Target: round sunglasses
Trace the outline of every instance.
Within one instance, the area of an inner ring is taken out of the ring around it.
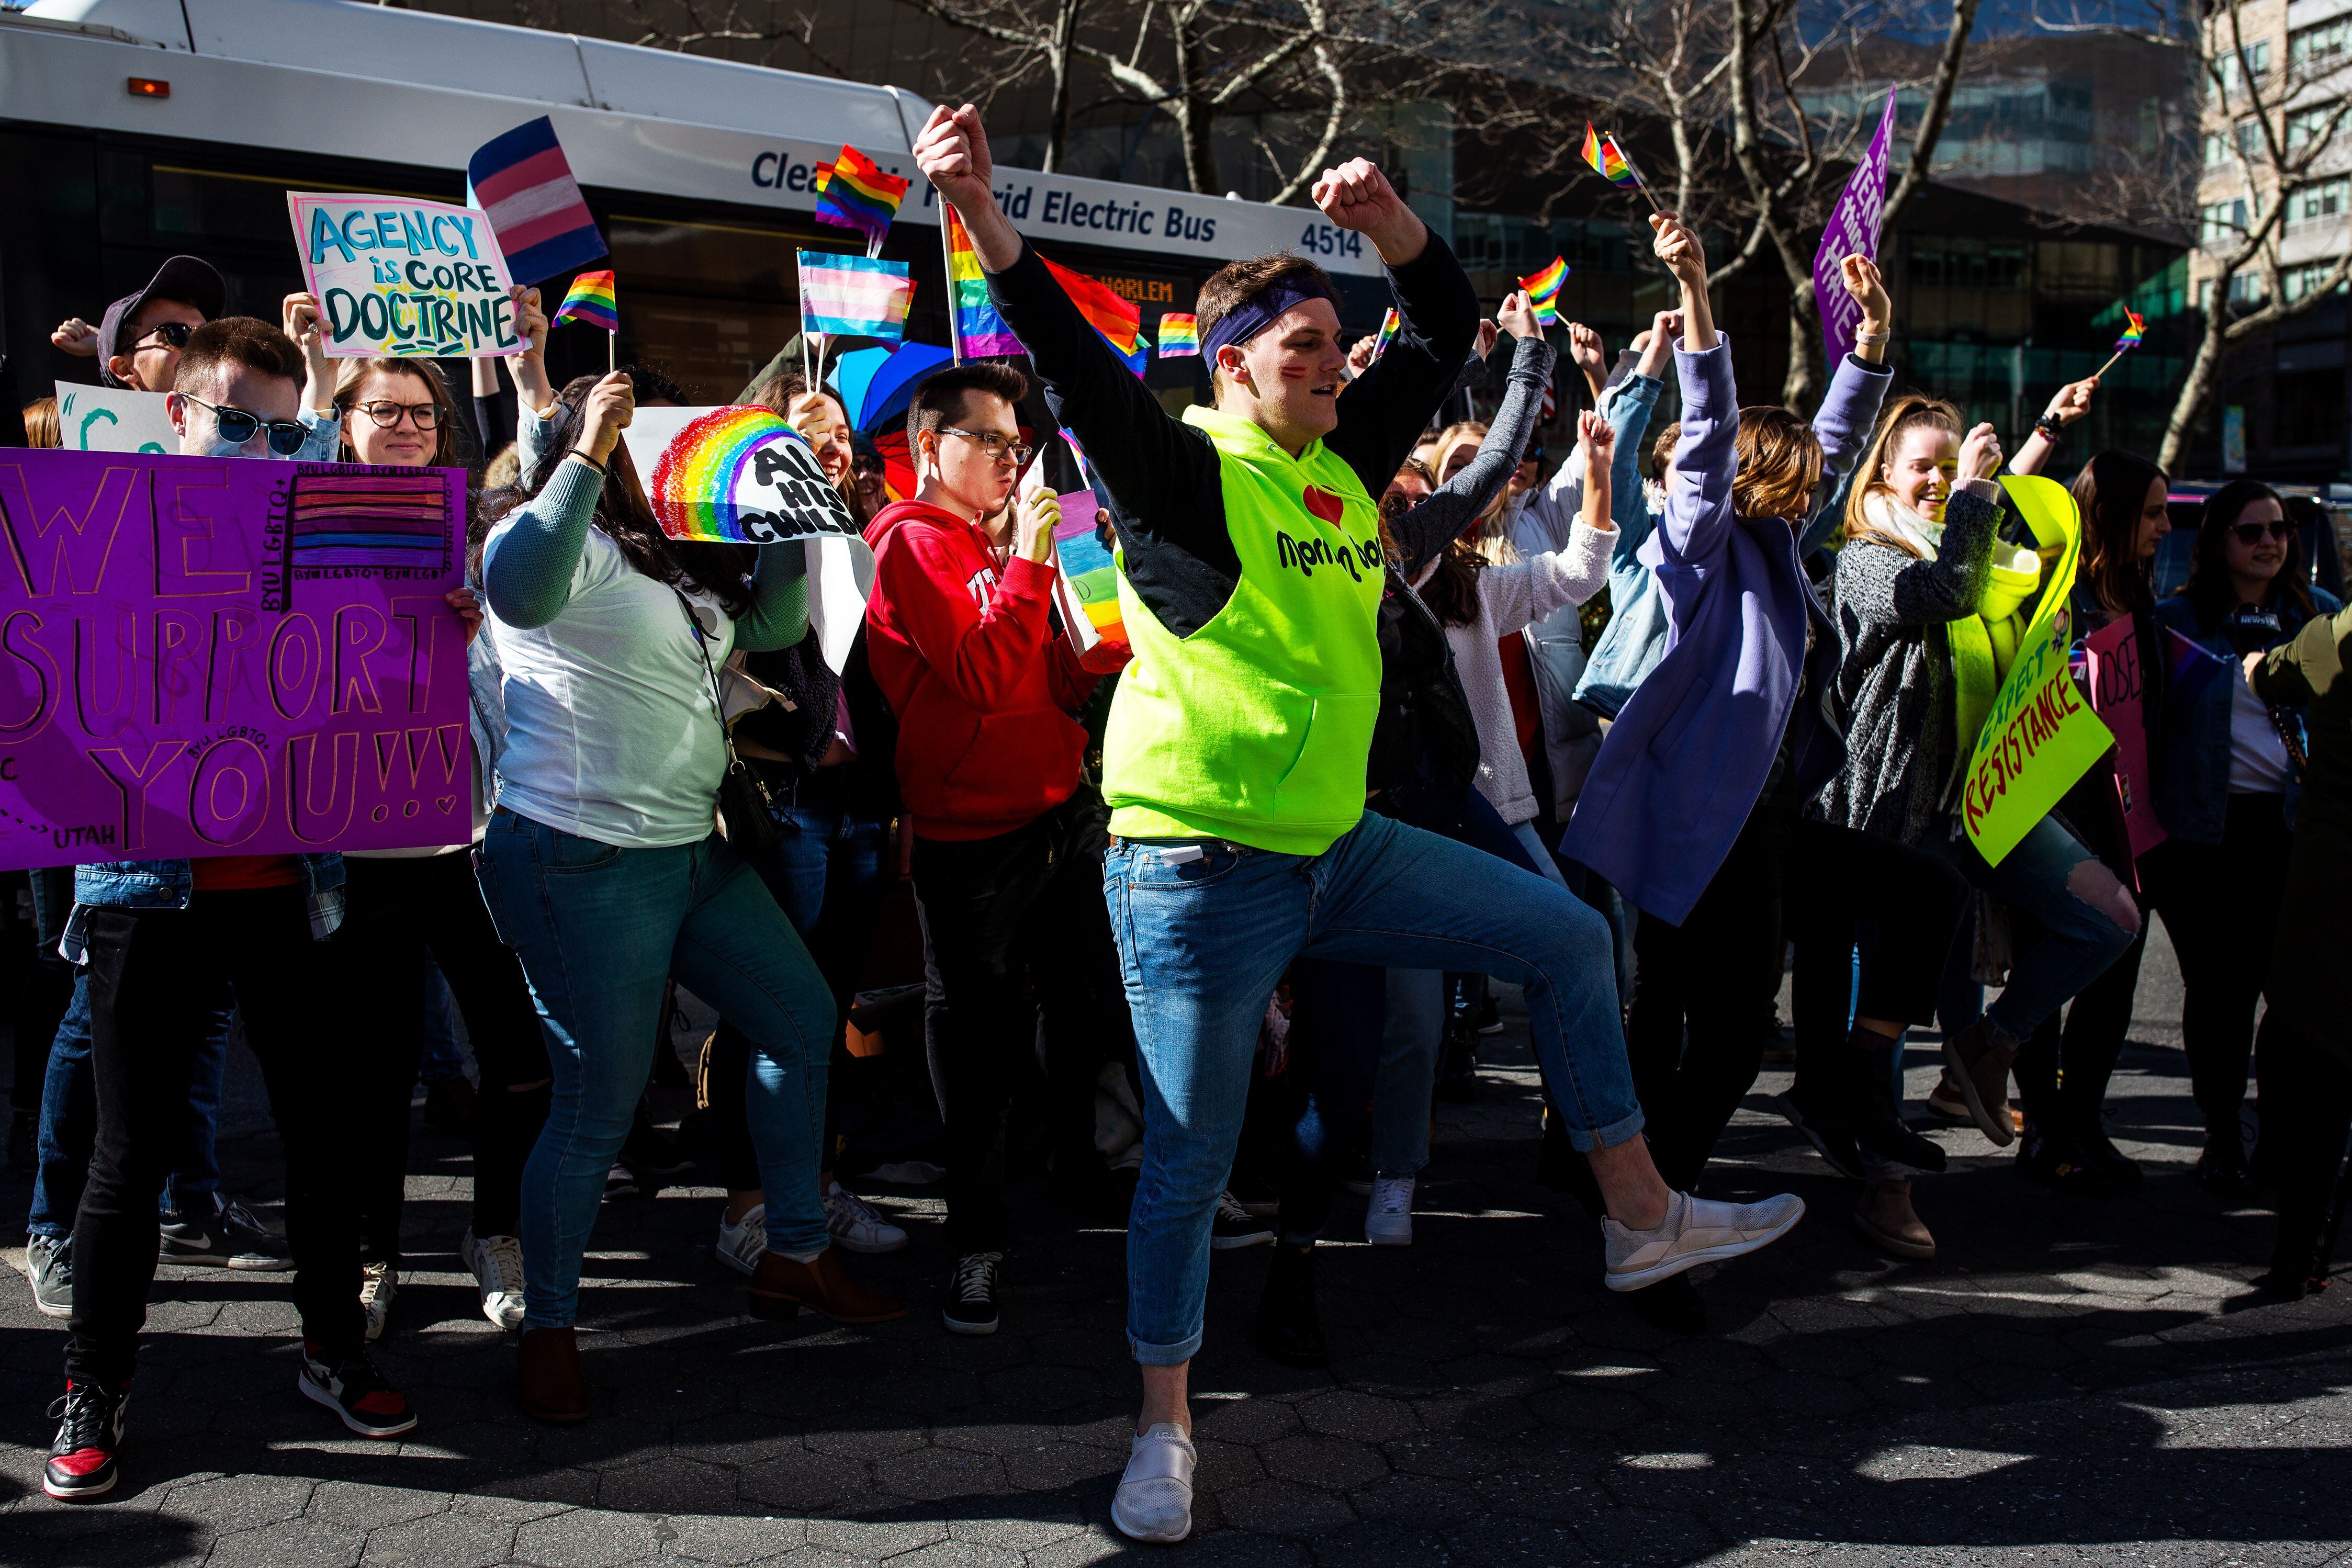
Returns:
[[[216,405],[184,392],[179,395],[186,402],[213,412],[221,436],[232,444],[244,445],[265,427],[268,432],[268,449],[278,457],[291,457],[299,453],[310,434],[305,425],[294,421],[268,421],[249,412],[231,406]]]

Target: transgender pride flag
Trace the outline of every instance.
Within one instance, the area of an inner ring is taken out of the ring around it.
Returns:
[[[515,282],[529,284],[577,269],[609,254],[547,117],[541,117],[497,137],[476,151],[467,163],[468,204],[485,212]]]
[[[908,264],[847,255],[798,251],[797,257],[803,332],[827,336],[867,337],[889,340],[900,340],[914,288]]]

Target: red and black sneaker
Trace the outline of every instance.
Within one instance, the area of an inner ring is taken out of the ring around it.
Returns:
[[[319,1347],[305,1340],[297,1388],[306,1396],[335,1411],[348,1428],[362,1437],[390,1438],[407,1433],[417,1426],[416,1416],[404,1396],[395,1390],[362,1350],[331,1364],[319,1358]]]
[[[112,1491],[118,1478],[117,1454],[122,1439],[128,1399],[128,1388],[110,1391],[95,1385],[69,1381],[66,1395],[50,1406],[48,1415],[61,1421],[44,1472],[44,1490],[52,1498],[70,1501],[95,1499]]]

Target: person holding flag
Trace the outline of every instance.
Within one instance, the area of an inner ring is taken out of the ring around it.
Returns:
[[[1649,1160],[1625,1063],[1608,935],[1600,916],[1562,889],[1468,847],[1364,811],[1367,764],[1382,676],[1375,622],[1384,583],[1376,502],[1451,386],[1476,332],[1477,301],[1458,263],[1370,162],[1353,159],[1316,182],[1315,201],[1335,225],[1366,235],[1388,268],[1405,329],[1340,401],[1344,360],[1333,284],[1311,261],[1282,252],[1227,265],[1202,286],[1195,312],[1217,402],[1175,419],[1123,367],[993,201],[989,146],[977,110],[936,108],[916,141],[917,164],[967,225],[992,297],[1045,381],[1047,405],[1090,453],[1119,545],[1119,605],[1135,654],[1115,697],[1105,745],[1105,794],[1114,811],[1103,881],[1121,948],[1146,1089],[1145,1159],[1129,1232],[1129,1342],[1144,1372],[1144,1406],[1111,1516],[1131,1538],[1173,1542],[1190,1533],[1192,1464],[1186,1373],[1201,1344],[1213,1211],[1234,1158],[1260,1019],[1283,970],[1300,954],[1423,968],[1483,967],[1522,985],[1547,1084],[1605,1194],[1609,1283],[1624,1289],[1768,1244],[1802,1214],[1793,1197],[1747,1206],[1703,1202],[1668,1189]]]

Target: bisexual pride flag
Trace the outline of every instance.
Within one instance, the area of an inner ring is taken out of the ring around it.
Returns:
[[[597,228],[554,132],[551,119],[543,116],[493,139],[473,152],[467,166],[468,204],[484,212],[515,282],[531,284],[575,269],[607,255],[608,248]]]

